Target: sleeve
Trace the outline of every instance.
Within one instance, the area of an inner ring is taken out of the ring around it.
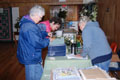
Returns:
[[[41,33],[43,37],[44,38],[48,37],[48,33],[45,31],[41,31]]]
[[[50,41],[48,38],[43,38],[42,32],[36,27],[37,26],[33,24],[29,24],[29,31],[28,29],[26,33],[25,33],[29,43],[30,44],[34,47],[37,48],[44,48],[48,46]]]
[[[41,23],[39,24],[37,24],[37,25],[41,32],[43,36],[43,37],[47,37],[48,35],[48,33],[46,31],[46,25]]]
[[[41,23],[39,24],[37,24],[40,30],[42,31],[46,31],[46,25]]]
[[[91,48],[92,40],[92,35],[90,30],[86,30],[82,32],[83,45],[83,52],[82,50],[81,56],[85,57],[88,53],[89,54]]]

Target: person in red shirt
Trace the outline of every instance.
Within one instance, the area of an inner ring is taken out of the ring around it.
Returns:
[[[52,36],[51,35],[52,30],[53,32],[59,29],[61,25],[61,19],[57,17],[54,17],[49,20],[38,23],[38,25],[41,31],[46,31],[48,34],[48,36]]]

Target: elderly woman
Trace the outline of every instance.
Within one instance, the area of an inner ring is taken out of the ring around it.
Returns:
[[[17,57],[20,63],[25,65],[25,70],[26,80],[40,80],[43,72],[42,59],[41,54],[42,48],[44,48],[48,46],[50,41],[52,41],[52,39],[50,38],[46,38],[46,36],[44,36],[43,32],[41,32],[37,25],[37,24],[42,18],[45,14],[45,9],[38,5],[36,5],[32,7],[29,12],[29,15],[23,16],[23,17],[20,22],[20,31],[18,43],[17,53]]]
[[[85,57],[87,55],[89,56],[92,61],[92,64],[97,66],[101,68],[106,71],[108,71],[110,62],[111,61],[112,53],[111,49],[109,45],[105,35],[101,28],[99,26],[98,22],[94,21],[96,22],[92,22],[89,18],[90,17],[84,16],[82,17],[81,17],[79,22],[79,26],[82,32],[83,46],[83,50],[81,54],[80,55],[80,56]]]

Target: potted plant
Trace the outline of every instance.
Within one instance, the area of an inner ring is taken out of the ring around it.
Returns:
[[[15,20],[17,21],[15,25],[15,27],[17,30],[18,33],[19,31],[19,27],[20,29],[19,24],[21,18],[19,17]]]
[[[62,23],[66,22],[65,21],[66,16],[67,18],[67,6],[65,5],[63,5],[60,9],[58,13],[58,17],[61,18]]]
[[[67,15],[66,16],[67,12],[68,11],[62,10],[60,8],[59,14],[58,12],[58,17],[65,19]]]
[[[84,4],[81,11],[80,12],[80,16],[88,16],[92,21],[96,21],[97,17],[98,6],[97,5],[95,2],[91,2],[87,4]]]

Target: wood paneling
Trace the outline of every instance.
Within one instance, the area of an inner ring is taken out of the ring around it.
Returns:
[[[26,0],[3,0],[1,1],[0,2],[0,7],[4,8],[5,7],[19,7],[19,16],[23,16],[27,14],[28,14],[29,9],[34,5],[37,4],[42,5],[45,9],[45,14],[46,12],[44,19],[45,20],[51,19],[50,18],[50,6],[53,5],[64,5],[62,4],[72,5],[70,6],[71,10],[68,14],[69,18],[66,19],[69,20],[77,20],[78,15],[77,12],[77,7],[73,6],[73,4],[82,4],[82,0],[66,0],[66,2],[59,2],[59,0],[28,0],[30,1]],[[72,17],[71,15],[72,13]]]
[[[0,3],[8,3],[10,1],[8,0],[0,0]]]
[[[115,40],[117,43],[120,50],[120,0],[115,0],[116,2],[116,10],[115,23]]]
[[[13,3],[20,2],[18,3],[29,2],[36,2],[36,0],[0,0],[0,3]]]
[[[46,14],[44,18],[46,20],[48,20],[50,15],[49,16],[50,13],[49,8],[51,8],[47,5],[41,5],[40,3],[36,3],[32,2],[34,3],[13,3],[5,4],[7,3],[2,4],[1,2],[0,7],[4,8],[5,7],[19,7],[19,16],[23,16],[29,13],[30,8],[35,5],[35,4],[40,5],[44,8],[45,8],[45,12]]]
[[[37,2],[48,3],[59,3],[59,0],[36,0]],[[83,0],[66,0],[66,1],[62,3],[66,4],[68,2],[83,2]],[[60,1],[60,3],[61,3],[61,2]]]
[[[67,16],[66,20],[69,21],[73,21],[71,20],[76,21],[78,20],[78,6],[67,6],[69,7],[68,10]]]
[[[83,2],[83,0],[65,0],[68,2]]]
[[[61,5],[65,4],[70,5],[78,4],[82,4],[83,0],[67,0],[64,2],[59,2],[59,0],[3,0],[1,1],[0,2],[1,3],[39,3],[43,5]]]
[[[99,9],[98,10],[98,14],[99,12],[98,17],[98,21],[99,21],[102,28],[107,36],[110,43],[112,42],[116,42],[118,45],[118,49],[120,49],[120,35],[119,37],[120,31],[120,8],[119,10],[120,6],[119,3],[120,5],[120,0],[98,0]]]
[[[42,5],[45,9],[45,13],[44,20],[46,20],[50,19],[50,6],[46,5]]]
[[[33,2],[37,1],[35,0],[9,0],[10,3],[14,2],[12,3],[17,2],[21,2],[19,3],[26,2],[30,2],[28,3]]]
[[[118,0],[113,1],[115,0],[99,0],[98,5],[99,5],[98,14],[98,20],[102,29],[103,29],[108,39],[110,44],[112,43],[110,42],[117,42],[118,45],[120,43],[117,41],[119,36],[117,34],[119,33],[116,33],[116,28],[118,31],[119,27],[117,26],[116,25],[120,24],[120,23],[115,23],[120,20],[117,20],[118,17],[116,11],[120,11],[120,10],[119,10],[115,7],[117,7],[116,3],[117,5],[117,1],[120,1]],[[115,39],[116,36],[117,39]],[[118,12],[119,13],[120,15],[120,12]]]
[[[38,2],[45,3],[49,3],[53,1],[51,0],[35,0]]]

